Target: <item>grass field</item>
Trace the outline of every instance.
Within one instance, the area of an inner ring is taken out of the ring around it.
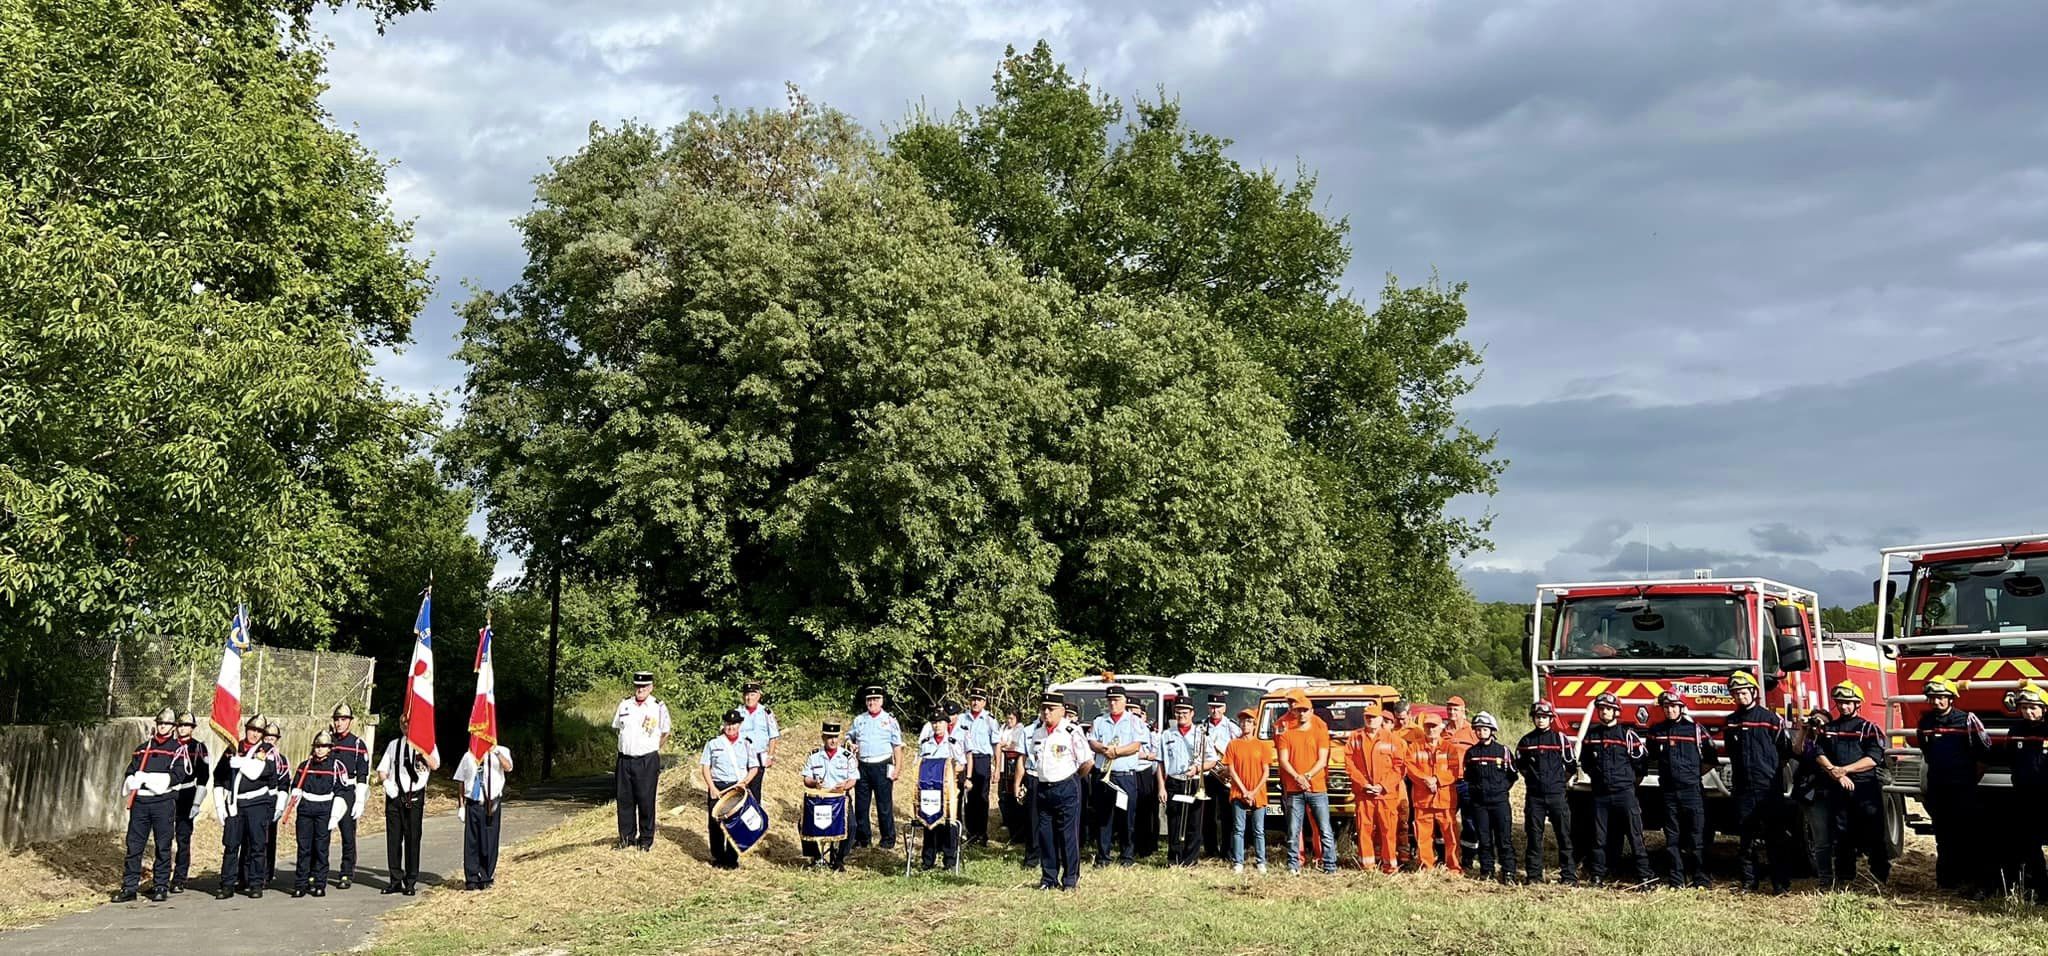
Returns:
[[[1035,893],[1036,875],[1019,869],[1016,855],[1000,848],[970,855],[964,874],[902,875],[901,852],[862,851],[843,874],[804,871],[790,825],[801,789],[794,772],[809,744],[788,751],[770,776],[767,796],[778,826],[735,873],[708,867],[703,804],[691,760],[663,776],[661,839],[652,855],[613,852],[614,809],[599,807],[505,853],[494,891],[468,894],[439,888],[391,917],[373,946],[383,953],[810,952],[863,953],[1410,953],[1913,954],[2048,952],[2048,920],[2018,903],[1974,905],[1921,892],[1929,865],[1920,840],[1901,865],[1894,883],[1911,889],[1891,895],[1796,893],[1780,898],[1743,896],[1722,889],[1630,893],[1545,887],[1496,888],[1449,876],[1366,874],[1235,877],[1220,863],[1184,872],[1143,865],[1131,870],[1085,870],[1079,894]]]

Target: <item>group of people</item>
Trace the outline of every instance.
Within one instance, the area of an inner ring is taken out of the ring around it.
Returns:
[[[279,877],[276,859],[279,826],[292,826],[297,849],[291,897],[324,897],[329,886],[344,890],[352,887],[357,867],[357,825],[367,805],[370,785],[381,783],[384,792],[388,874],[383,894],[416,894],[428,778],[440,765],[438,750],[421,752],[407,743],[403,725],[372,769],[367,742],[355,733],[353,710],[344,702],[331,711],[330,728],[314,734],[309,756],[294,767],[282,751],[280,723],[253,713],[243,723],[241,740],[216,756],[196,733],[195,715],[165,709],[155,716],[152,736],[133,751],[122,786],[129,813],[123,883],[113,900],[126,903],[139,898],[144,851],[155,840],[149,899],[160,902],[186,890],[195,822],[209,805],[222,828],[222,860],[216,898],[225,900],[238,894],[260,899]],[[497,853],[497,807],[511,763],[510,750],[495,745],[481,762],[466,752],[453,778],[461,785],[466,889],[482,889],[491,885]],[[331,866],[333,835],[339,833],[341,850],[338,865]]]

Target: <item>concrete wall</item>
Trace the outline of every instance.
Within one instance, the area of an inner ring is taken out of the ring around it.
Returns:
[[[72,727],[0,726],[0,848],[13,849],[32,843],[52,842],[92,830],[125,829],[126,824],[120,787],[132,752],[152,731],[150,718],[115,718],[99,724]],[[327,719],[310,716],[279,716],[282,748],[294,764],[309,754],[312,736],[329,725]],[[376,753],[374,722],[358,721],[358,733],[371,742],[373,764]],[[200,734],[217,757],[219,738],[202,727]]]

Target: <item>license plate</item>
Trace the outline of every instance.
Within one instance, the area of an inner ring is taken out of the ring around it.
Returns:
[[[1726,685],[1718,682],[1686,683],[1673,684],[1673,690],[1683,696],[1688,697],[1718,697],[1726,695]]]

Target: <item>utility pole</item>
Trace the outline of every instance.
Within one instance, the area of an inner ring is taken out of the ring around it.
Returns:
[[[556,688],[559,648],[559,627],[562,574],[561,546],[559,542],[551,570],[549,635],[545,697],[546,717],[542,761],[542,780],[551,779],[556,742]]]

